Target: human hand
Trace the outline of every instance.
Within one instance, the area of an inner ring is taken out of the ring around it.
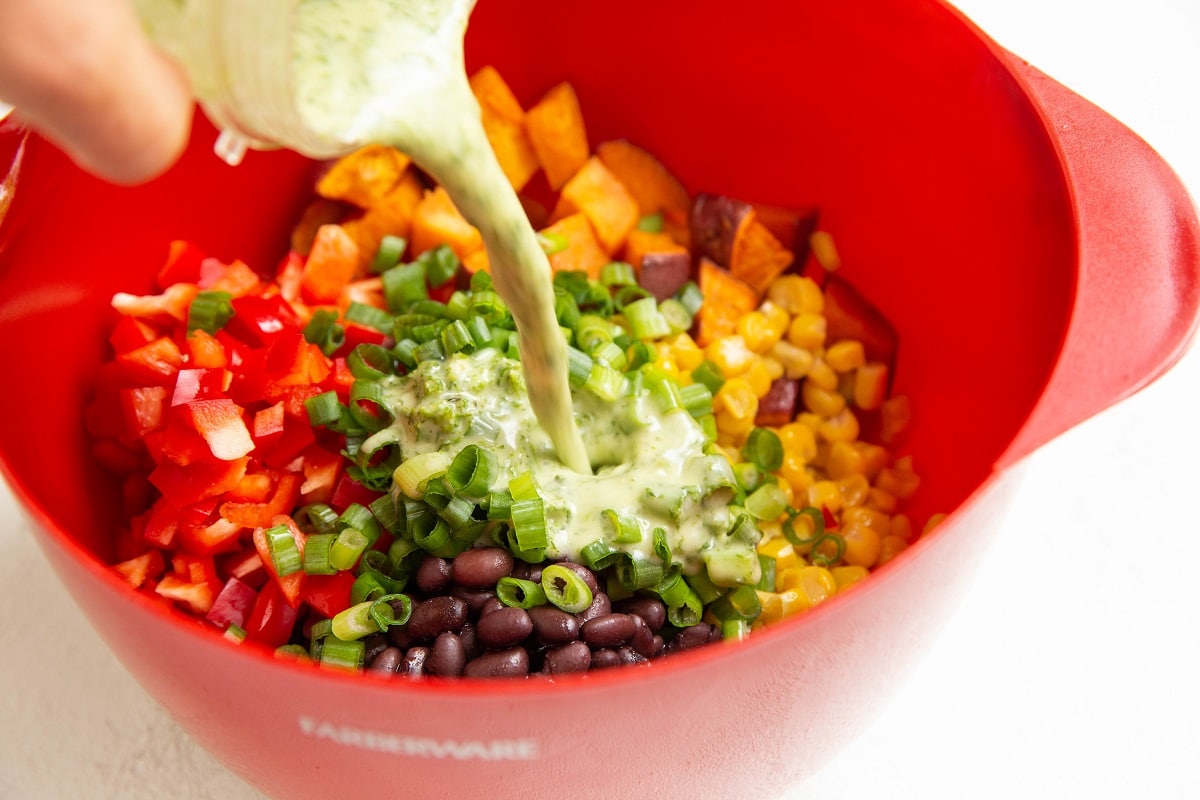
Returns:
[[[0,0],[0,99],[13,105],[19,118],[65,150],[83,168],[117,183],[139,183],[158,175],[174,163],[187,141],[192,117],[192,98],[186,78],[167,58],[155,50],[142,31],[129,0]]]

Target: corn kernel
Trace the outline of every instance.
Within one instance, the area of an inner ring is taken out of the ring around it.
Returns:
[[[839,592],[861,581],[869,575],[869,571],[865,568],[860,566],[840,565],[842,566],[833,567],[830,571],[834,578]]]
[[[809,607],[817,605],[836,593],[837,589],[836,580],[827,568],[816,566],[805,566],[785,570],[779,577],[777,581],[781,591],[795,591],[801,594],[807,601]]]
[[[765,316],[769,330],[776,341],[782,338],[786,333],[791,317],[787,310],[768,299],[761,304],[759,310]]]
[[[814,258],[826,271],[833,272],[840,268],[841,261],[832,236],[829,232],[818,230],[809,235],[809,244]]]
[[[888,535],[890,531],[891,519],[888,514],[861,506],[845,508],[842,515],[842,524],[847,525],[861,525],[871,528],[882,536]]]
[[[722,337],[710,343],[705,350],[706,357],[715,364],[727,379],[741,374],[748,365],[756,356],[747,346],[741,336],[734,335]]]
[[[886,400],[888,377],[888,369],[886,365],[878,362],[870,362],[860,366],[855,370],[854,377],[853,395],[854,403],[858,408],[869,411],[880,409]]]
[[[724,410],[737,419],[753,418],[757,413],[758,398],[752,387],[745,379],[736,377],[726,380],[714,396],[714,408],[717,412]]]
[[[786,618],[807,610],[810,606],[807,597],[795,590],[788,590],[779,593],[779,597],[782,611],[782,616]]]
[[[738,318],[735,329],[737,334],[742,337],[748,349],[753,352],[761,354],[767,352],[781,337],[773,334],[769,321],[765,314],[760,311],[751,311]]]
[[[811,351],[797,347],[787,341],[778,341],[771,350],[771,356],[782,364],[787,377],[794,380],[805,377],[815,361],[815,356]]]
[[[736,446],[755,427],[755,417],[753,413],[743,417],[734,415],[726,409],[722,409],[716,412],[715,417],[719,433],[719,441],[726,446]],[[720,435],[724,435],[731,438],[722,438]],[[757,404],[757,398],[755,398],[755,407]]]
[[[760,357],[752,362],[741,377],[747,381],[755,395],[761,399],[769,392],[772,381],[769,371]]]
[[[804,461],[809,461],[817,456],[817,444],[814,430],[801,422],[792,422],[779,427],[778,435],[786,456],[792,456]]]
[[[899,500],[909,499],[914,494],[920,483],[919,477],[909,469],[903,469],[898,463],[892,467],[883,468],[876,480],[875,485],[879,488],[889,492]]]
[[[737,451],[744,442],[745,433],[740,433],[728,430],[722,426],[722,419],[717,415],[717,426],[718,430],[716,442],[719,447],[725,452]]]
[[[882,547],[880,534],[869,526],[858,524],[844,524],[839,531],[845,544],[843,555],[844,561],[849,565],[870,568],[878,562]]]
[[[914,537],[914,528],[910,517],[905,514],[894,514],[891,518],[889,527],[890,535],[895,535],[899,536],[907,541],[912,541]]]
[[[845,408],[845,398],[835,391],[826,390],[806,379],[801,386],[801,399],[804,407],[815,414],[826,418],[835,416]]]
[[[898,500],[891,493],[877,487],[872,487],[869,491],[868,496],[864,504],[868,508],[890,514],[894,513],[898,507]]]
[[[806,460],[794,454],[789,454],[786,450],[783,462],[777,473],[789,486],[795,495],[805,495],[813,479],[808,472]]]
[[[766,370],[771,380],[774,381],[784,377],[785,373],[784,366],[775,358],[768,356],[761,359],[761,362]]]
[[[761,610],[758,620],[767,625],[780,621],[783,617],[783,604],[779,594],[773,592],[761,591],[757,591],[758,598],[761,606]]]
[[[818,436],[828,442],[852,442],[858,438],[860,431],[860,426],[857,418],[851,409],[844,407],[841,411],[820,423],[817,430]]]
[[[690,372],[698,367],[705,359],[705,354],[688,333],[684,332],[677,335],[670,340],[671,355],[681,371]]]
[[[838,375],[823,358],[818,357],[814,361],[806,377],[808,381],[821,388],[831,392],[839,390],[839,379]]]
[[[795,275],[784,275],[775,280],[768,289],[768,297],[771,302],[777,305],[793,316],[802,313],[821,313],[824,309],[824,297],[820,287],[811,278]]]
[[[845,512],[854,510],[850,507],[860,506],[867,500],[871,487],[865,476],[856,473],[835,480],[842,495]]]
[[[879,556],[877,561],[877,565],[882,565],[893,559],[908,547],[908,543],[903,537],[892,535],[888,535],[881,538],[881,547]]]
[[[826,462],[826,470],[830,478],[837,480],[853,475],[860,475],[865,477],[866,458],[862,451],[850,441],[833,441]]]
[[[819,480],[812,483],[808,488],[808,505],[819,508],[826,507],[835,514],[842,509],[842,497],[839,487],[835,482],[828,480]]]
[[[803,312],[794,317],[788,328],[787,341],[796,346],[815,351],[824,346],[827,330],[826,318],[817,313]]]
[[[799,562],[799,557],[791,543],[785,538],[780,536],[760,543],[757,547],[757,553],[775,558],[777,582],[781,573],[795,566]]]
[[[911,406],[907,396],[899,395],[886,399],[880,407],[881,419],[880,438],[885,445],[890,444],[898,440],[908,427],[911,421]]]
[[[939,513],[931,516],[923,528],[923,533],[928,533],[945,519],[946,515],[945,513]]]
[[[864,463],[864,473],[870,480],[874,480],[889,460],[889,453],[885,448],[879,445],[865,442],[857,442],[853,445],[863,455]]]
[[[831,345],[826,351],[825,360],[833,370],[839,373],[845,373],[860,368],[866,363],[865,352],[862,342],[855,340],[841,340]]]

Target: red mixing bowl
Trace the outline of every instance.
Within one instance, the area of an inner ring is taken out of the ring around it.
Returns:
[[[1025,456],[1057,434],[1151,382],[1180,357],[1196,326],[1200,297],[1200,231],[1194,207],[1170,169],[1142,141],[1102,112],[998,47],[947,4],[933,0],[755,3],[753,14],[730,14],[727,2],[649,3],[609,0],[602,13],[548,0],[482,0],[468,35],[469,68],[493,63],[527,102],[561,79],[577,87],[593,143],[624,135],[659,155],[688,186],[780,205],[821,205],[823,227],[836,235],[847,277],[876,300],[901,333],[896,390],[912,396],[917,414],[909,449],[924,480],[915,517],[948,510],[946,522],[856,588],[740,644],[687,653],[646,668],[555,682],[384,682],[297,667],[248,648],[239,648],[128,588],[105,566],[116,512],[114,484],[87,456],[81,411],[114,317],[107,301],[115,291],[148,291],[169,239],[190,238],[217,256],[269,267],[282,255],[288,229],[310,185],[313,165],[287,153],[254,154],[233,170],[210,155],[214,132],[201,120],[186,158],[170,174],[147,186],[123,190],[87,177],[41,140],[29,140],[14,204],[0,231],[0,360],[37,390],[38,416],[54,424],[27,426],[29,396],[0,392],[0,462],[14,491],[42,530],[39,543],[69,590],[123,664],[196,740],[253,785],[278,798],[339,797],[351,779],[356,792],[420,797],[551,796],[584,788],[604,797],[727,797],[770,797],[813,772],[859,732],[947,617],[994,533]]]

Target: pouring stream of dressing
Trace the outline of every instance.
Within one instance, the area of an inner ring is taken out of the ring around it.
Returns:
[[[294,23],[293,78],[299,112],[307,125],[319,134],[351,144],[378,142],[400,148],[442,185],[463,216],[479,230],[486,247],[495,288],[511,310],[517,325],[519,348],[533,410],[550,437],[563,464],[578,472],[591,474],[589,458],[575,422],[567,376],[567,348],[556,317],[550,265],[516,195],[491,150],[463,65],[464,33],[475,0],[299,0]]]

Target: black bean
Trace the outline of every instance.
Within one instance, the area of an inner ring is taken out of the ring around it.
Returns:
[[[620,666],[622,662],[620,656],[615,650],[609,649],[600,649],[591,652],[591,669],[601,669]]]
[[[512,577],[524,580],[528,580],[536,583],[540,582],[542,569],[540,564],[531,564],[517,560],[510,574]]]
[[[625,644],[631,639],[636,631],[634,620],[629,614],[610,613],[584,621],[580,628],[580,637],[593,648],[615,648]]]
[[[460,586],[478,589],[494,587],[499,579],[508,575],[513,568],[514,558],[508,550],[498,547],[480,547],[469,549],[459,554],[454,561],[454,582]]]
[[[596,575],[592,570],[581,564],[565,561],[560,562],[556,562],[558,565],[571,570],[580,576],[588,586],[594,595],[600,592],[599,583]]]
[[[630,614],[629,618],[633,621],[635,630],[629,641],[629,646],[640,655],[646,658],[652,658],[655,654],[656,645],[654,641],[655,635],[643,618],[635,614]]]
[[[671,641],[668,649],[672,651],[679,651],[691,649],[709,643],[713,627],[704,622],[700,622],[695,625],[683,628],[677,633]]]
[[[424,668],[428,674],[446,677],[456,677],[461,675],[467,659],[461,640],[454,633],[444,632],[436,638],[431,648]]]
[[[389,647],[389,642],[386,636],[381,633],[376,633],[368,636],[363,639],[364,649],[364,663],[369,664],[382,652]]]
[[[426,641],[434,639],[439,634],[447,631],[458,632],[467,618],[468,604],[460,598],[448,596],[438,596],[418,603],[414,606],[411,617],[405,627],[414,641]]]
[[[443,558],[432,556],[426,556],[421,562],[416,572],[415,579],[417,587],[422,591],[431,595],[445,592],[450,586],[453,579],[454,570],[451,561]]]
[[[424,674],[424,667],[429,654],[429,649],[425,647],[413,647],[406,652],[404,658],[397,671],[400,674],[415,678],[420,677]]]
[[[553,649],[547,650],[544,656],[543,671],[549,674],[563,674],[586,671],[590,668],[592,661],[591,651],[585,643],[577,641]]]
[[[522,641],[533,632],[533,623],[525,609],[515,607],[505,607],[481,617],[476,624],[476,636],[479,642],[488,648],[497,649],[508,648]]]
[[[458,634],[464,650],[467,660],[477,657],[483,652],[483,647],[478,641],[474,623],[468,622],[463,625],[462,629]]]
[[[528,614],[533,624],[533,631],[540,642],[550,645],[562,644],[573,641],[579,637],[579,623],[576,617],[550,604],[546,604],[528,609]]]
[[[495,611],[502,609],[506,607],[502,601],[497,597],[492,597],[485,601],[479,611],[477,616],[481,617],[485,616]]]
[[[589,606],[579,613],[578,617],[581,623],[585,622],[591,619],[609,614],[612,610],[612,606],[611,601],[607,594],[601,592],[594,594],[592,602]]]
[[[651,657],[656,658],[665,654],[666,650],[666,643],[661,635],[655,634],[653,638],[653,645]]]
[[[467,605],[471,614],[478,616],[484,604],[490,599],[496,596],[494,589],[473,589],[455,585],[451,591],[451,595],[456,598],[463,600]]]
[[[657,633],[666,622],[666,606],[660,599],[652,597],[636,597],[626,599],[614,604],[614,610],[630,614],[635,614],[643,619],[652,631]]]
[[[413,645],[413,638],[408,629],[406,624],[402,626],[392,626],[387,630],[386,635],[391,644],[404,652]]]
[[[464,677],[481,678],[518,677],[527,675],[529,671],[529,653],[523,648],[517,647],[504,650],[489,651],[467,663],[463,673]]]
[[[621,660],[622,664],[627,665],[635,665],[648,663],[648,659],[629,646],[618,647],[617,653]]]
[[[378,654],[374,659],[369,662],[367,669],[368,671],[379,674],[395,674],[404,659],[404,652],[396,647],[388,647]]]

